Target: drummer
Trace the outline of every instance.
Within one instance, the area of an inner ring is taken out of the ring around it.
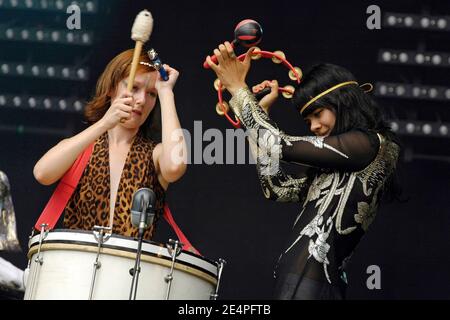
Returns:
[[[136,75],[131,92],[127,88],[134,50],[130,49],[119,54],[111,60],[98,80],[94,97],[87,103],[84,113],[89,125],[86,129],[70,138],[64,139],[46,153],[35,165],[33,173],[37,181],[44,185],[50,185],[58,181],[71,167],[82,152],[94,143],[93,152],[77,186],[65,208],[64,227],[70,229],[91,230],[96,226],[112,227],[112,233],[136,238],[139,230],[132,226],[130,215],[132,197],[135,191],[144,187],[152,189],[157,196],[156,207],[156,218],[162,214],[166,190],[170,184],[181,178],[186,170],[186,144],[182,135],[174,98],[173,88],[179,75],[178,71],[167,65],[163,65],[169,77],[167,81],[162,80],[160,75],[153,67],[147,54],[141,54]],[[150,240],[154,233],[155,219],[152,226],[145,231],[144,239]]]

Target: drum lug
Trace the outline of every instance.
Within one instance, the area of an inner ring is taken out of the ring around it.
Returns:
[[[210,294],[210,300],[217,300],[218,296],[219,296],[218,294],[220,286],[220,283],[224,266],[227,264],[226,260],[220,258],[219,261],[220,262],[216,262],[218,271],[218,276],[216,288],[215,292]]]
[[[170,292],[173,279],[173,273],[176,261],[177,255],[178,257],[181,252],[182,248],[184,244],[180,242],[177,240],[170,239],[168,244],[166,244],[167,249],[172,258],[170,273],[165,277],[165,280],[167,284],[167,288],[165,300],[169,300]]]
[[[33,298],[34,290],[34,285],[35,287],[37,277],[39,273],[39,269],[43,264],[44,261],[42,256],[41,255],[41,250],[43,242],[48,235],[49,231],[47,230],[48,224],[45,224],[45,223],[40,225],[41,229],[40,234],[38,246],[37,256],[34,260],[35,264],[35,268],[33,268],[33,271],[31,277],[30,288],[29,292],[30,292],[28,299],[32,299]],[[28,268],[31,268],[31,258],[28,263]],[[34,236],[34,231],[32,231],[32,233],[30,237]],[[30,246],[31,241],[31,237],[30,240],[29,244]]]
[[[107,241],[110,237],[111,233],[104,231],[112,231],[111,227],[95,226],[94,225],[93,234],[93,235],[98,244],[97,248],[97,252],[95,260],[93,264],[93,270],[90,289],[89,294],[89,300],[92,300],[94,287],[95,285],[97,270],[101,268],[101,261],[99,261],[99,257],[101,252],[101,250],[103,243]]]

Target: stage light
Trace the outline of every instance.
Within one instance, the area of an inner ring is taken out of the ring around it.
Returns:
[[[399,61],[402,63],[404,63],[408,62],[409,58],[408,54],[404,52],[400,53],[399,57]]]
[[[47,70],[47,75],[50,77],[54,77],[55,75],[55,68],[52,66],[48,66],[46,72]]]
[[[52,103],[51,99],[47,98],[46,97],[43,101],[44,107],[46,109],[50,109],[52,107]]]
[[[62,110],[66,110],[67,106],[67,104],[65,100],[64,99],[60,99],[62,100],[59,100],[58,104],[60,109]]]
[[[40,72],[40,70],[39,66],[35,65],[33,66],[32,66],[31,70],[33,75],[35,76],[39,76]]]
[[[72,32],[68,32],[66,35],[66,38],[67,42],[72,43],[74,42],[74,34]]]
[[[41,30],[37,30],[36,33],[36,38],[38,41],[42,41],[44,38],[44,32]]]
[[[434,100],[443,101],[448,101],[450,98],[450,88],[439,86],[433,86],[410,84],[395,83],[377,82],[375,88],[375,96],[386,97],[400,98],[411,99]]]
[[[6,34],[6,38],[11,39],[15,38],[14,37],[14,30],[11,28],[7,28],[5,34]]]
[[[83,108],[83,104],[78,100],[76,100],[73,104],[73,106],[75,110],[75,111],[80,112],[81,112]]]
[[[429,124],[427,123],[422,126],[422,130],[425,135],[428,135],[432,133],[432,126]]]
[[[390,123],[391,130],[394,132],[397,132],[399,129],[399,124],[396,122],[394,121]]]
[[[38,110],[38,109],[51,110],[63,112],[76,113],[82,113],[84,104],[82,103],[82,99],[75,97],[64,97],[42,96],[28,95],[6,94],[0,94],[0,107],[9,107],[25,109],[29,109]]]
[[[414,20],[411,16],[407,16],[406,18],[405,16],[404,22],[405,26],[409,27],[413,26],[414,22]]]
[[[35,108],[37,104],[37,102],[35,98],[34,97],[30,97],[28,100],[28,104],[30,107],[31,108]]]
[[[429,137],[436,137],[440,138],[444,137],[446,138],[450,138],[449,131],[450,123],[434,122],[427,122],[412,120],[400,120],[396,119],[390,121],[390,126],[393,131],[400,135],[407,135]]]
[[[1,70],[3,74],[9,74],[9,65],[4,63],[1,65]]]
[[[64,67],[62,70],[62,76],[65,78],[69,78],[70,76],[70,69],[68,67]]]
[[[407,123],[406,126],[406,132],[411,134],[414,133],[415,129],[415,127],[414,123]]]
[[[60,37],[60,32],[58,31],[55,31],[51,32],[51,38],[54,42],[58,42]]]
[[[19,76],[28,77],[43,78],[62,79],[66,80],[87,81],[89,78],[89,69],[85,67],[79,68],[74,68],[70,66],[51,65],[25,64],[10,63],[4,62],[0,62],[0,75],[11,76]]]
[[[68,30],[61,29],[61,30],[37,28],[29,27],[31,28],[23,28],[5,27],[4,25],[0,25],[0,40],[4,40],[26,42],[36,42],[57,43],[69,45],[74,45],[89,46],[93,44],[93,32],[83,32],[79,31],[75,32]]]
[[[25,70],[23,65],[22,64],[18,64],[16,67],[16,70],[17,74],[22,75],[24,74]]]
[[[388,12],[384,15],[383,22],[383,27],[394,28],[399,28],[418,29],[429,30],[450,31],[449,25],[450,17],[448,16],[438,16],[420,15],[414,14],[396,13],[392,13]]]
[[[50,0],[52,1],[44,0],[24,0],[26,1],[12,0],[7,1],[3,0],[0,3],[0,9],[13,9],[41,11],[55,11],[62,12],[66,13],[66,10],[70,5],[75,4],[79,6],[81,11],[86,13],[93,14],[98,12],[98,0],[88,0],[90,1],[82,0],[73,1],[71,0]]]
[[[22,102],[21,98],[19,96],[15,96],[13,99],[13,105],[16,107],[20,107]]]
[[[81,68],[77,70],[77,75],[79,79],[85,79],[86,77],[86,70],[82,68]]]
[[[445,92],[445,97],[450,100],[450,89],[447,89]]]
[[[450,67],[450,54],[441,52],[423,52],[407,51],[403,51],[392,49],[381,49],[379,52],[379,57],[378,59],[380,63],[393,64],[420,65],[426,66],[445,67]]]
[[[29,31],[25,29],[21,31],[21,36],[23,40],[27,40],[29,37]]]

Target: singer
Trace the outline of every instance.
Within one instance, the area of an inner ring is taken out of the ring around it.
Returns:
[[[59,180],[72,165],[79,155],[94,142],[94,147],[87,166],[76,188],[65,209],[64,226],[71,229],[92,230],[94,226],[111,227],[113,233],[136,238],[139,230],[131,225],[130,210],[134,191],[144,187],[152,189],[156,195],[156,217],[162,214],[165,192],[168,186],[182,177],[186,169],[186,161],[177,161],[172,157],[175,152],[182,158],[186,156],[186,145],[182,136],[177,140],[173,139],[173,132],[181,130],[175,104],[173,89],[179,75],[178,71],[164,64],[169,79],[165,82],[152,65],[147,53],[140,53],[136,75],[131,92],[127,90],[128,83],[133,57],[133,49],[121,53],[111,60],[98,80],[94,97],[87,104],[84,114],[90,126],[80,133],[59,143],[51,149],[36,163],[33,173],[38,182],[48,186]],[[154,224],[144,233],[144,239],[150,239],[154,231]]]
[[[357,82],[354,76],[344,68],[329,64],[316,65],[303,79],[296,89],[293,100],[300,114],[306,122],[314,136],[290,136],[283,132],[269,116],[270,108],[278,96],[278,84],[274,81],[267,81],[254,88],[256,92],[264,87],[271,87],[271,93],[258,102],[245,83],[251,62],[250,56],[253,48],[249,50],[243,63],[237,60],[230,43],[226,42],[213,51],[218,58],[218,64],[207,58],[209,65],[233,97],[230,102],[231,108],[242,123],[250,132],[249,141],[257,160],[257,170],[265,198],[280,201],[298,202],[300,206],[298,215],[275,270],[276,282],[274,297],[278,299],[344,299],[348,279],[345,268],[355,248],[374,218],[382,195],[386,193],[395,194],[396,186],[394,175],[400,147],[395,135],[383,121],[379,107]],[[280,166],[280,160],[310,167],[300,176],[287,174]]]

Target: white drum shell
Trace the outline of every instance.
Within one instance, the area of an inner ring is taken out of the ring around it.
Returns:
[[[43,243],[40,254],[43,261],[42,265],[34,262],[37,256],[37,248],[38,238],[33,238],[34,245],[30,251],[32,261],[25,292],[25,299],[89,299],[95,261],[97,254],[96,242],[93,234],[70,232],[50,232]],[[111,237],[106,241],[99,257],[100,267],[97,271],[92,298],[106,300],[116,299],[125,300],[129,298],[132,276],[129,269],[134,268],[136,253],[137,241],[129,239]],[[173,278],[169,300],[207,300],[214,291],[217,280],[217,269],[214,264],[198,256],[182,252],[178,257],[173,273]],[[136,298],[148,300],[162,300],[166,298],[167,284],[165,278],[170,272],[171,258],[166,247],[144,242],[141,260],[141,267]]]

